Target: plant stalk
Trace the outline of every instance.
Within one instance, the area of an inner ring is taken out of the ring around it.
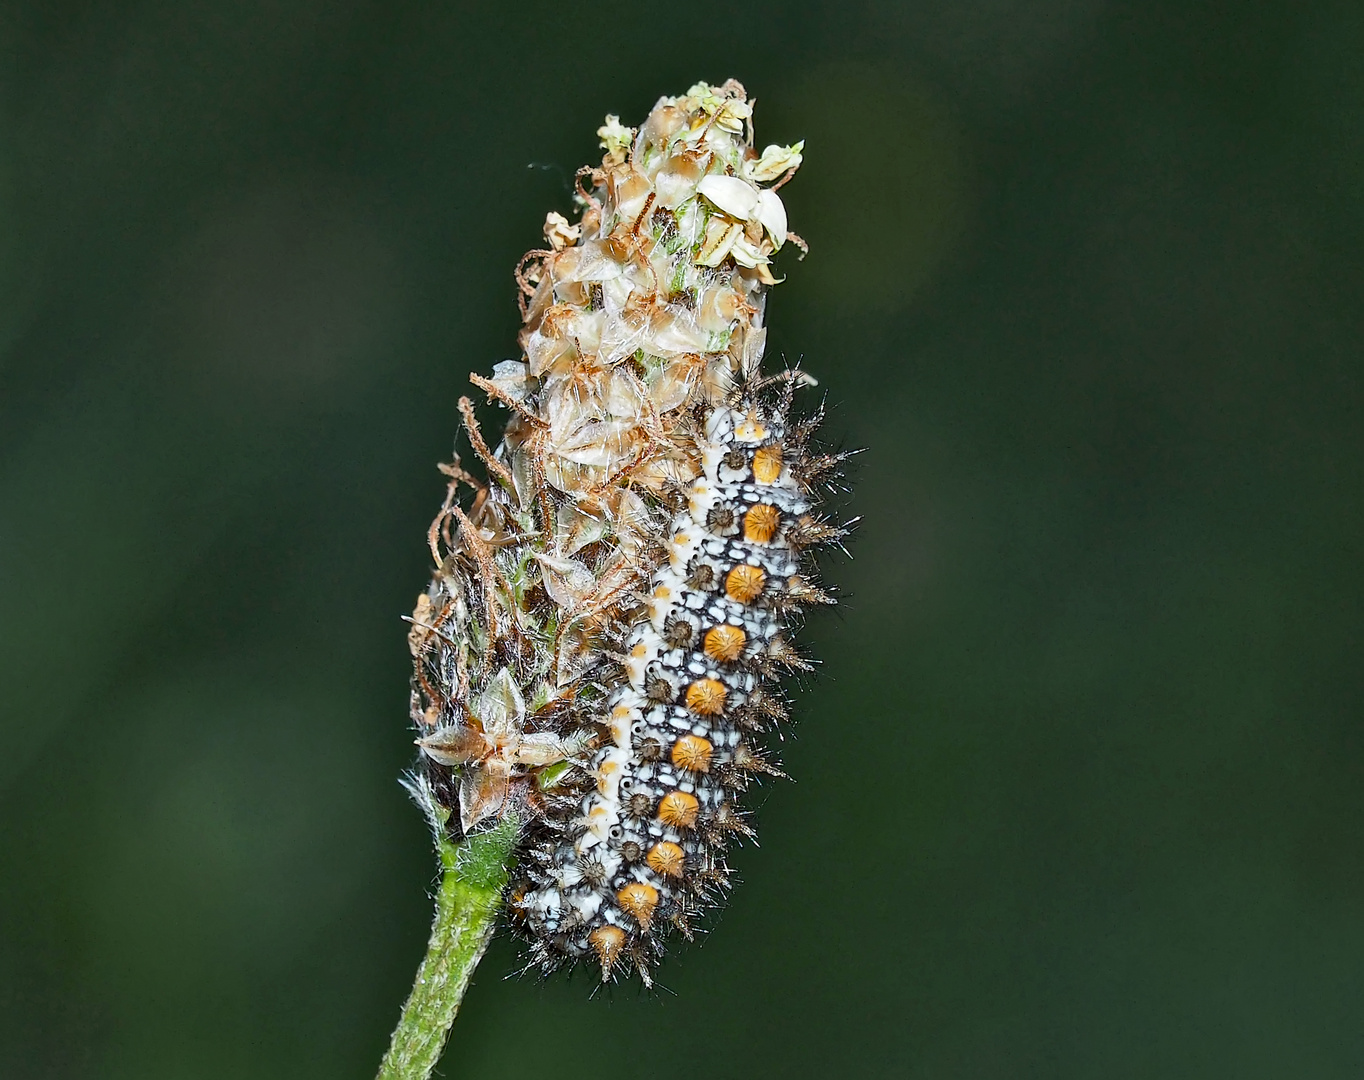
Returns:
[[[427,1080],[441,1057],[454,1019],[473,973],[491,939],[520,825],[516,814],[507,814],[491,829],[454,844],[442,839],[437,840],[442,870],[435,917],[426,953],[420,964],[412,990],[377,1075],[377,1080]]]

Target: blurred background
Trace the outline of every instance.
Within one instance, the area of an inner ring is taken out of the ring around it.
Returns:
[[[443,1067],[448,1077],[648,1075],[652,1077],[1358,1077],[1364,1073],[1364,665],[1361,661],[1364,19],[1357,4],[958,0],[591,6],[283,0],[5,3],[0,18],[0,1078],[371,1077],[426,940],[433,866],[424,824],[396,782],[411,756],[404,615],[428,577],[425,529],[440,500],[466,377],[514,354],[518,318],[510,272],[551,208],[568,212],[572,171],[600,156],[593,133],[608,110],[638,123],[658,95],[736,75],[756,95],[759,144],[807,139],[807,164],[782,194],[812,253],[771,296],[771,358],[802,358],[830,395],[832,438],[869,449],[856,468],[854,559],[828,563],[847,602],[805,635],[824,667],[800,697],[784,760],[797,782],[764,791],[758,847],[735,858],[743,883],[709,939],[667,962],[662,993],[515,977],[516,945],[496,941],[477,977]]]

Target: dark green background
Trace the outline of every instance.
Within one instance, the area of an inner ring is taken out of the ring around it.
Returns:
[[[666,963],[663,993],[593,992],[591,979],[512,980],[514,945],[498,941],[481,968],[444,1069],[450,1077],[1358,1077],[1364,1074],[1364,667],[1361,657],[1361,331],[1364,327],[1364,19],[1357,4],[1116,3],[1100,0],[528,6],[302,0],[5,5],[0,22],[0,1078],[370,1077],[426,939],[432,864],[423,824],[396,782],[410,756],[404,614],[429,572],[424,540],[467,379],[514,350],[513,261],[537,239],[607,110],[637,123],[659,94],[738,75],[757,97],[760,142],[808,139],[808,163],[783,194],[812,254],[771,297],[772,353],[804,360],[830,394],[834,438],[870,448],[857,470],[855,559],[829,565],[848,602],[806,635],[823,662],[783,753],[796,782],[763,791],[761,845],[736,857],[744,881],[710,939]]]

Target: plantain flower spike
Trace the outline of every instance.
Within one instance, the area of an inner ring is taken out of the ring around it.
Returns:
[[[496,364],[490,378],[472,375],[472,382],[510,414],[501,443],[490,451],[467,399],[459,402],[470,444],[487,472],[487,484],[468,474],[457,460],[441,468],[450,479],[445,501],[429,530],[435,573],[412,613],[412,714],[428,775],[416,786],[437,821],[456,810],[461,833],[519,803],[543,803],[591,747],[592,714],[604,699],[612,650],[636,614],[660,554],[653,542],[671,517],[670,497],[698,474],[692,419],[693,404],[718,404],[758,371],[767,334],[761,321],[773,254],[791,238],[777,186],[801,165],[802,144],[753,150],[751,105],[733,79],[718,88],[700,82],[681,97],[661,97],[638,131],[610,115],[597,133],[606,152],[601,165],[577,172],[578,223],[551,212],[543,224],[548,248],[529,252],[516,269],[522,311],[521,358]]]
[[[706,455],[721,415],[738,417],[762,385],[765,291],[777,283],[771,260],[785,244],[805,245],[790,229],[779,189],[801,164],[803,145],[754,147],[752,106],[738,81],[715,87],[700,82],[680,97],[662,97],[637,130],[610,115],[598,131],[604,159],[576,176],[578,221],[550,212],[544,222],[545,247],[527,252],[515,271],[521,309],[520,355],[470,379],[507,417],[501,440],[491,448],[466,397],[460,400],[465,434],[487,480],[468,473],[458,458],[443,467],[449,488],[427,536],[436,571],[412,613],[409,641],[414,664],[410,709],[422,758],[411,788],[433,823],[457,837],[513,811],[529,824],[522,854],[581,861],[576,880],[594,875],[590,814],[618,814],[624,794],[613,785],[640,752],[613,717],[639,714],[625,698],[649,676],[632,668],[659,578],[678,558],[676,522],[716,466]],[[600,885],[605,901],[535,893],[537,925],[598,927],[568,947],[570,957],[595,954],[605,975],[668,917],[679,927],[685,905],[666,891],[694,847],[678,833],[628,886]],[[673,757],[689,769],[772,771],[758,752],[715,734],[690,739]],[[688,705],[709,724],[756,683],[702,680],[691,688]],[[746,451],[763,483],[793,485],[779,447]],[[770,620],[715,637],[716,654],[738,663],[743,643],[766,635]],[[776,546],[779,514],[750,516],[747,536]],[[741,566],[729,589],[745,601],[762,587],[761,570]],[[809,582],[790,573],[788,606],[828,600]],[[727,803],[697,825],[746,829]],[[686,826],[698,800],[687,794],[674,815]],[[766,671],[780,658],[776,645],[751,662]],[[743,447],[747,428],[737,419],[726,422]],[[559,917],[561,902],[582,906],[581,915]],[[787,404],[791,387],[814,380],[787,373]],[[805,506],[794,493],[782,513]],[[603,838],[616,867],[625,859]],[[766,428],[782,431],[783,411]]]

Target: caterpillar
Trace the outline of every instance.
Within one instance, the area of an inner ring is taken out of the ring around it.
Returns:
[[[661,98],[638,130],[610,115],[598,133],[606,156],[578,173],[579,222],[548,214],[545,247],[526,254],[516,271],[524,322],[520,357],[470,379],[509,414],[500,445],[490,450],[468,397],[460,400],[465,432],[488,477],[480,481],[455,460],[444,466],[448,493],[427,537],[437,570],[413,610],[409,642],[414,661],[410,710],[422,756],[411,787],[435,825],[463,835],[514,812],[525,823],[505,904],[511,926],[530,943],[530,964],[547,970],[582,960],[598,966],[603,982],[633,970],[648,984],[672,934],[691,939],[698,919],[722,900],[730,881],[725,849],[737,838],[754,836],[742,795],[759,777],[784,775],[762,736],[788,719],[781,676],[811,666],[790,641],[804,609],[834,601],[816,582],[810,552],[847,534],[818,513],[821,496],[846,456],[812,446],[823,408],[801,419],[792,408],[797,390],[816,381],[798,369],[763,375],[765,292],[775,283],[770,260],[787,242],[799,245],[777,191],[801,165],[803,144],[754,149],[751,103],[739,82]]]

